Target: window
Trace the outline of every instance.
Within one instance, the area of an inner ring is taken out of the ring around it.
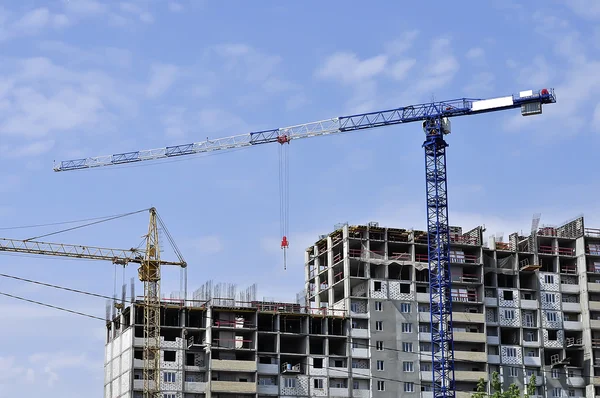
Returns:
[[[516,348],[509,347],[507,348],[506,349],[506,357],[516,357],[517,355],[517,353]]]
[[[380,391],[385,391],[385,383],[384,381],[378,380],[377,383],[377,390]]]
[[[403,342],[402,346],[403,348],[403,352],[413,352],[413,343]]]
[[[167,394],[163,394],[163,398],[176,398],[176,394],[174,393],[165,393]]]
[[[406,372],[412,372],[414,371],[414,367],[413,362],[403,362],[403,371]]]
[[[295,388],[296,386],[296,379],[294,378],[284,378],[284,386],[288,388]]]
[[[573,389],[569,389],[568,392],[568,396],[571,397],[575,397],[575,390]]]
[[[510,309],[505,309],[504,313],[505,319],[510,320],[514,320],[515,318],[515,314],[514,310]]]
[[[410,323],[402,323],[402,332],[405,333],[412,333],[412,324]]]
[[[404,313],[410,313],[411,311],[411,304],[409,303],[401,303],[400,308],[401,312]]]
[[[380,281],[374,281],[374,291],[379,292],[382,290],[382,282]]]
[[[424,323],[420,323],[419,326],[419,332],[424,333],[430,332],[430,324]]]
[[[548,303],[555,303],[555,295],[550,293],[545,293],[545,301]]]
[[[552,275],[545,275],[544,278],[545,283],[549,284],[553,284],[554,282],[554,276]]]
[[[314,379],[314,388],[317,389],[323,389],[323,379]]]
[[[562,393],[562,389],[558,387],[554,387],[552,391],[552,396],[556,398],[557,398],[561,397]]]
[[[354,390],[358,390],[359,388],[359,382],[355,380],[353,382],[353,388]]]
[[[518,377],[518,369],[515,367],[510,367],[509,370],[509,377]]]
[[[172,383],[176,382],[176,373],[174,372],[164,372],[163,377],[164,378],[164,382],[168,383]]]
[[[557,316],[556,312],[546,312],[546,318],[548,322],[556,322],[557,320]]]
[[[552,369],[551,373],[551,377],[554,379],[558,379],[560,375],[560,373],[559,369]]]
[[[380,301],[376,301],[375,304],[375,310],[378,311],[383,311],[383,303]]]
[[[352,303],[351,304],[351,311],[354,312],[359,312],[359,303],[354,302]]]
[[[176,360],[176,351],[164,351],[164,361],[167,362],[175,362]]]
[[[376,350],[378,351],[382,351],[384,350],[384,346],[383,341],[376,341]]]
[[[419,351],[424,352],[431,352],[432,348],[431,343],[419,343]]]
[[[384,361],[380,360],[377,360],[376,367],[377,370],[379,371],[383,371],[384,369]]]
[[[503,291],[503,299],[509,301],[513,300],[513,291],[512,291],[507,290]]]
[[[313,368],[323,368],[323,358],[314,358],[313,361]]]
[[[548,330],[548,340],[551,341],[557,341],[558,339],[558,331],[556,330]]]
[[[382,331],[383,329],[383,321],[376,321],[375,327],[376,331]]]
[[[404,385],[404,392],[414,392],[414,383],[410,382],[405,382]]]
[[[427,363],[421,363],[420,366],[420,371],[431,371],[431,364]]]

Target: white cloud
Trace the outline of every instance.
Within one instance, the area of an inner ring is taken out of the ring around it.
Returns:
[[[238,43],[233,43],[229,44],[222,44],[214,47],[213,50],[216,54],[223,58],[225,62],[224,67],[231,76],[244,80],[250,83],[263,83],[268,79],[273,77],[282,60],[280,56],[267,54],[257,50],[249,45]]]
[[[476,47],[468,50],[466,54],[466,58],[472,60],[480,59],[484,57],[485,53],[484,49],[480,47]]]
[[[0,147],[0,151],[4,157],[11,158],[33,157],[38,156],[45,153],[49,151],[53,148],[55,144],[55,140],[40,140],[42,141],[37,141],[23,145],[14,147],[6,145]]]
[[[396,62],[392,65],[389,71],[391,75],[395,80],[400,81],[405,79],[416,64],[416,59],[405,59]]]
[[[182,107],[174,107],[167,110],[165,114],[160,118],[165,128],[165,135],[169,137],[178,138],[184,137],[186,134],[187,128],[185,120],[186,109]]]
[[[173,12],[179,12],[183,11],[183,6],[179,3],[172,1],[168,3],[168,6],[170,11]]]
[[[430,51],[428,65],[424,70],[424,75],[416,82],[414,90],[410,90],[416,95],[420,95],[432,93],[445,86],[453,80],[460,67],[459,63],[452,50],[451,46],[451,42],[449,38],[439,38],[432,41]]]
[[[47,40],[38,42],[39,49],[43,51],[48,52],[54,55],[62,55],[70,62],[74,64],[84,64],[89,63],[95,66],[100,65],[109,65],[124,68],[130,68],[132,61],[132,55],[129,50],[113,47],[102,47],[85,50],[76,47],[64,42]]]
[[[481,72],[474,75],[469,83],[464,89],[467,96],[481,98],[486,93],[492,91],[494,84],[495,77],[492,73],[488,72]]]
[[[596,0],[562,0],[563,3],[568,7],[577,15],[585,19],[596,19],[600,18],[600,3]]]
[[[200,111],[198,115],[198,127],[201,131],[205,131],[208,133],[216,133],[224,131],[228,131],[230,135],[236,135],[250,130],[245,123],[239,116],[224,110],[216,108],[205,108]]]
[[[596,131],[600,132],[600,101],[596,106],[594,112],[592,123]]]
[[[388,59],[387,55],[378,55],[361,61],[356,54],[347,52],[338,52],[328,57],[322,67],[318,69],[316,73],[318,77],[331,79],[340,81],[347,84],[361,82],[372,78],[383,72],[386,66]]]
[[[178,67],[174,65],[165,64],[153,65],[150,72],[150,80],[146,89],[147,96],[151,98],[157,98],[164,94],[175,82],[180,71]]]
[[[0,73],[4,74],[4,79],[0,80],[0,134],[25,137],[42,137],[54,132],[101,125],[107,129],[115,112],[123,114],[132,110],[135,104],[123,93],[127,90],[127,85],[119,85],[110,77],[103,73],[89,70],[72,70],[56,64],[46,57],[22,59],[4,59],[0,66]]]
[[[420,32],[416,30],[412,30],[403,33],[396,39],[392,41],[385,44],[385,51],[388,55],[393,56],[398,56],[402,55],[411,48],[413,47],[414,42],[417,38]]]
[[[185,246],[196,251],[203,255],[209,255],[216,254],[224,250],[224,245],[220,237],[213,235],[205,236],[189,240],[183,244]]]

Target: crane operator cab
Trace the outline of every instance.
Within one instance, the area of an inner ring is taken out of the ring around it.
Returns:
[[[447,135],[445,134],[450,134],[451,130],[451,123],[449,118],[447,117],[442,117],[440,120],[440,125],[442,133],[442,134]],[[424,131],[426,135],[438,135],[438,132],[436,128],[430,129],[429,133],[427,127],[428,123],[435,123],[435,119],[431,119],[430,121],[425,119],[422,123],[423,131]]]

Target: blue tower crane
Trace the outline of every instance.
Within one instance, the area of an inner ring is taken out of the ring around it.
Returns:
[[[486,99],[470,99],[466,98],[406,106],[388,110],[345,116],[309,123],[181,145],[72,160],[62,161],[53,168],[58,172],[132,163],[239,148],[268,143],[284,144],[298,139],[337,134],[353,131],[420,121],[426,137],[424,141],[427,221],[432,350],[433,398],[455,398],[453,334],[452,329],[452,307],[450,261],[450,234],[448,220],[448,206],[446,160],[447,144],[443,137],[451,132],[450,118],[520,108],[523,116],[542,114],[542,104],[556,103],[554,89],[523,90],[517,95]]]

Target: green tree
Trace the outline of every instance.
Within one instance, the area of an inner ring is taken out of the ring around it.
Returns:
[[[502,386],[498,372],[493,372],[491,376],[491,387],[492,391],[491,398],[521,398],[521,392],[516,384],[512,382],[507,391],[502,391]],[[486,381],[481,377],[477,385],[477,390],[472,394],[472,398],[486,398]],[[532,375],[527,386],[526,391],[524,391],[524,398],[528,398],[535,395],[535,375]]]
[[[477,389],[475,393],[473,395],[472,393],[472,398],[486,398],[487,394],[486,389],[486,383],[484,379],[485,378],[480,378],[477,385]]]
[[[533,374],[529,377],[529,379],[524,396],[526,398],[528,398],[535,395],[536,391],[536,376],[537,375]]]

